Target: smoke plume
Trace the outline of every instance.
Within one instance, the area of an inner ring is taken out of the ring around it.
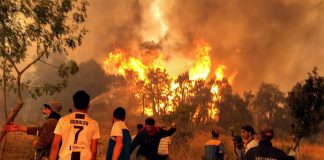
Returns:
[[[141,50],[143,46],[157,48],[163,52],[168,62],[167,68],[170,73],[178,74],[188,69],[194,60],[193,48],[196,42],[202,40],[209,43],[212,47],[212,62],[214,69],[217,65],[224,64],[227,66],[225,73],[238,73],[234,81],[234,89],[238,91],[255,90],[262,81],[279,84],[282,89],[289,90],[298,81],[303,80],[315,65],[319,68],[320,73],[323,73],[324,45],[324,5],[321,0],[316,1],[310,0],[303,1],[293,0],[247,0],[243,1],[237,0],[226,1],[214,0],[194,0],[190,1],[184,0],[166,1],[158,0],[152,1],[126,0],[120,1],[102,0],[90,1],[87,26],[90,32],[81,46],[72,57],[80,61],[95,57],[98,62],[102,63],[107,54],[115,48],[121,48],[128,51],[129,56],[135,56],[146,57],[146,55],[138,55],[137,50]]]

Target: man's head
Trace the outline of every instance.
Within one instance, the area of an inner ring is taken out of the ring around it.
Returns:
[[[118,107],[114,110],[113,115],[114,120],[119,120],[124,121],[126,116],[126,112],[124,108],[122,107]]]
[[[217,139],[219,136],[219,132],[218,132],[214,130],[212,130],[211,134],[212,132],[212,138],[213,138]]]
[[[59,114],[60,110],[61,112],[62,106],[60,102],[56,100],[51,100],[49,104],[44,104],[44,106],[43,113],[44,117],[48,117],[52,112],[55,112]]]
[[[271,141],[274,135],[274,130],[269,126],[264,126],[260,132],[260,136],[261,140],[270,141]]]
[[[143,124],[137,124],[137,133],[139,133],[143,128],[144,127]]]
[[[250,125],[245,125],[241,127],[241,135],[243,139],[247,140],[253,138],[253,136],[255,133],[254,128]]]
[[[146,130],[148,131],[152,131],[154,129],[155,121],[153,118],[150,117],[145,120]]]
[[[80,90],[76,92],[73,96],[74,107],[79,110],[83,110],[86,111],[88,109],[90,100],[90,96],[84,91],[82,90]]]

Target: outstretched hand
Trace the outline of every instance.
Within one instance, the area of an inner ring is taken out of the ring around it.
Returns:
[[[14,123],[13,123],[9,125],[7,125],[5,126],[5,130],[8,132],[12,132],[19,131],[20,130],[20,126],[19,126]]]

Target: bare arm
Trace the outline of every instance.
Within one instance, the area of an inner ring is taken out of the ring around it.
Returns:
[[[116,143],[114,147],[112,158],[112,160],[118,160],[120,154],[122,150],[123,144],[123,137],[121,136],[116,136]]]
[[[5,126],[6,131],[9,132],[17,132],[15,131],[27,132],[27,127],[18,125],[14,123],[13,124]],[[29,127],[32,128],[40,128],[38,127]]]
[[[54,137],[52,144],[50,155],[50,160],[56,160],[59,148],[60,143],[62,138],[62,136],[60,135],[55,134]]]
[[[91,160],[95,160],[96,158],[97,153],[97,149],[98,139],[91,139]]]

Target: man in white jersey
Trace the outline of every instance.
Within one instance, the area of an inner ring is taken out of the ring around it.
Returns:
[[[100,138],[99,129],[98,123],[92,119],[86,114],[89,107],[90,97],[85,91],[78,91],[73,95],[73,99],[75,111],[72,113],[61,118],[58,123],[54,131],[55,135],[52,145],[50,156],[50,160],[56,160],[57,156],[59,160],[96,160],[97,147],[98,139]],[[59,149],[60,142],[62,139],[62,144],[60,150]]]

